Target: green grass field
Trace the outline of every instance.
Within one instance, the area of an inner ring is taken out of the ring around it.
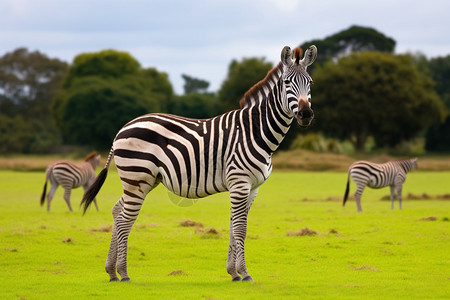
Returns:
[[[131,283],[109,282],[104,266],[110,240],[111,208],[121,195],[121,184],[116,172],[111,171],[98,197],[100,211],[96,212],[93,205],[84,217],[78,207],[82,194],[81,188],[72,192],[72,202],[75,212],[70,214],[62,197],[62,190],[58,189],[49,214],[39,203],[44,181],[44,172],[0,171],[0,299],[269,299],[449,299],[450,292],[450,201],[437,198],[450,193],[450,172],[411,172],[404,186],[404,194],[427,195],[432,199],[422,200],[404,200],[403,211],[390,209],[390,202],[379,200],[389,193],[389,189],[374,190],[366,189],[362,201],[363,213],[357,213],[355,203],[351,200],[344,209],[341,203],[346,181],[346,172],[275,172],[261,188],[250,212],[246,245],[246,260],[248,269],[256,283],[232,282],[225,269],[228,246],[229,208],[228,194],[224,193],[206,198],[189,207],[179,207],[172,203],[164,187],[160,186],[148,196],[129,238],[128,266]],[[183,227],[179,223],[188,219],[201,223],[204,227]],[[295,235],[306,227],[318,233],[310,236]],[[353,183],[351,193],[356,190]]]

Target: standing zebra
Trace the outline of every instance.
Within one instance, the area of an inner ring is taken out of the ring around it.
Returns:
[[[51,187],[50,191],[47,196],[47,211],[50,211],[50,205],[57,187],[60,185],[65,189],[64,198],[70,211],[72,211],[70,200],[71,189],[83,186],[85,192],[95,179],[95,170],[100,161],[101,156],[94,152],[93,152],[87,156],[82,163],[77,164],[67,161],[56,161],[49,165],[46,170],[46,179],[43,192],[41,198],[41,206],[44,204],[47,187],[47,182],[50,181]],[[93,200],[98,211],[96,199]]]
[[[294,118],[303,127],[309,126],[314,116],[311,106],[310,85],[312,81],[306,69],[316,58],[317,50],[315,46],[308,47],[302,60],[303,51],[297,47],[293,53],[287,45],[281,52],[281,61],[259,82],[246,92],[240,103],[241,108],[210,119],[190,119],[161,113],[144,115],[131,121],[122,128],[116,136],[105,166],[91,187],[85,194],[82,201],[85,212],[100,189],[107,175],[107,171],[113,155],[121,179],[124,192],[112,210],[114,220],[110,247],[105,267],[111,281],[119,280],[117,272],[123,281],[130,281],[127,271],[127,242],[129,234],[147,194],[160,183],[178,196],[190,198],[199,198],[220,192],[229,191],[231,203],[230,240],[226,269],[234,281],[252,281],[245,263],[244,245],[247,229],[247,214],[257,194],[259,186],[267,179],[272,169],[271,157],[285,136]]]
[[[402,209],[402,186],[406,178],[406,174],[413,169],[417,169],[417,158],[409,159],[392,161],[382,164],[378,164],[366,161],[358,161],[349,166],[346,190],[343,201],[344,206],[349,195],[350,175],[357,186],[357,190],[355,193],[355,197],[358,211],[362,211],[360,202],[363,191],[366,186],[373,188],[380,188],[390,186],[391,210],[394,206],[395,190],[397,190],[397,195],[399,202],[399,208]]]

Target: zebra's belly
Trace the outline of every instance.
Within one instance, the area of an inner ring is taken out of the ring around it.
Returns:
[[[176,196],[181,197],[192,199],[202,198],[218,193],[222,192],[227,191],[225,184],[223,184],[222,180],[218,180],[212,181],[210,177],[208,180],[201,180],[199,183],[193,180],[189,180],[185,179],[180,182],[175,178],[169,178],[166,176],[162,176],[161,182],[167,189],[171,193]]]

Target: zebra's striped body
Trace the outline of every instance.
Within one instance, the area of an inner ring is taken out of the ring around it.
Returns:
[[[201,198],[218,192],[229,191],[231,202],[230,243],[227,264],[227,270],[234,280],[252,280],[245,265],[244,244],[247,227],[247,214],[260,186],[268,177],[272,169],[271,156],[281,142],[295,117],[300,125],[307,127],[313,118],[313,113],[310,107],[310,98],[309,87],[311,80],[305,69],[314,61],[317,49],[312,45],[305,53],[305,57],[301,60],[301,50],[296,49],[294,53],[295,63],[292,59],[292,52],[288,46],[282,50],[282,61],[261,81],[246,93],[241,103],[241,108],[210,119],[198,120],[165,114],[150,114],[139,117],[126,124],[117,134],[105,167],[83,198],[86,210],[104,182],[110,162],[113,155],[125,192],[113,208],[114,223],[110,248],[105,267],[112,281],[118,280],[116,269],[123,281],[128,279],[126,258],[127,252],[127,240],[132,226],[138,215],[146,195],[161,182],[171,191],[177,195],[189,198]]]
[[[402,209],[402,186],[406,178],[406,174],[413,169],[417,169],[417,158],[411,159],[392,161],[382,164],[378,164],[366,161],[359,161],[354,163],[349,167],[348,174],[347,185],[344,197],[343,206],[347,200],[349,192],[349,187],[350,175],[358,188],[355,193],[355,198],[358,211],[362,211],[360,201],[363,191],[366,186],[377,189],[383,187],[390,186],[391,206],[392,210],[394,206],[395,190],[397,190],[397,195],[399,202],[399,208]]]
[[[41,198],[41,206],[45,203],[47,184],[50,180],[51,188],[47,196],[47,211],[50,211],[50,205],[57,187],[60,185],[64,188],[64,198],[70,211],[72,211],[70,200],[71,189],[83,186],[84,190],[86,191],[95,179],[95,170],[100,160],[100,155],[94,152],[85,158],[83,162],[77,164],[67,161],[56,161],[49,165],[46,170],[46,179],[43,192]],[[94,199],[95,205],[98,211],[96,200]]]

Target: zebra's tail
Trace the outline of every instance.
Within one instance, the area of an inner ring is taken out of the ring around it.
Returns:
[[[81,207],[84,203],[83,211],[83,215],[85,214],[88,208],[95,198],[102,186],[106,179],[110,163],[113,155],[114,150],[112,147],[111,149],[104,168],[103,169],[98,175],[95,180],[91,185],[85,192],[81,201],[80,205]]]
[[[343,206],[345,206],[345,204],[348,198],[350,183],[350,169],[348,172],[347,183],[344,197],[343,202]]]
[[[43,192],[41,197],[40,204],[42,206],[44,205],[46,196],[47,186],[48,181],[46,177],[46,180],[44,186]]]
[[[52,170],[52,166],[49,166],[46,170],[46,177],[45,181],[42,196],[41,194],[40,205],[42,206],[44,205],[46,196],[47,189],[47,185],[49,177],[49,175]]]

